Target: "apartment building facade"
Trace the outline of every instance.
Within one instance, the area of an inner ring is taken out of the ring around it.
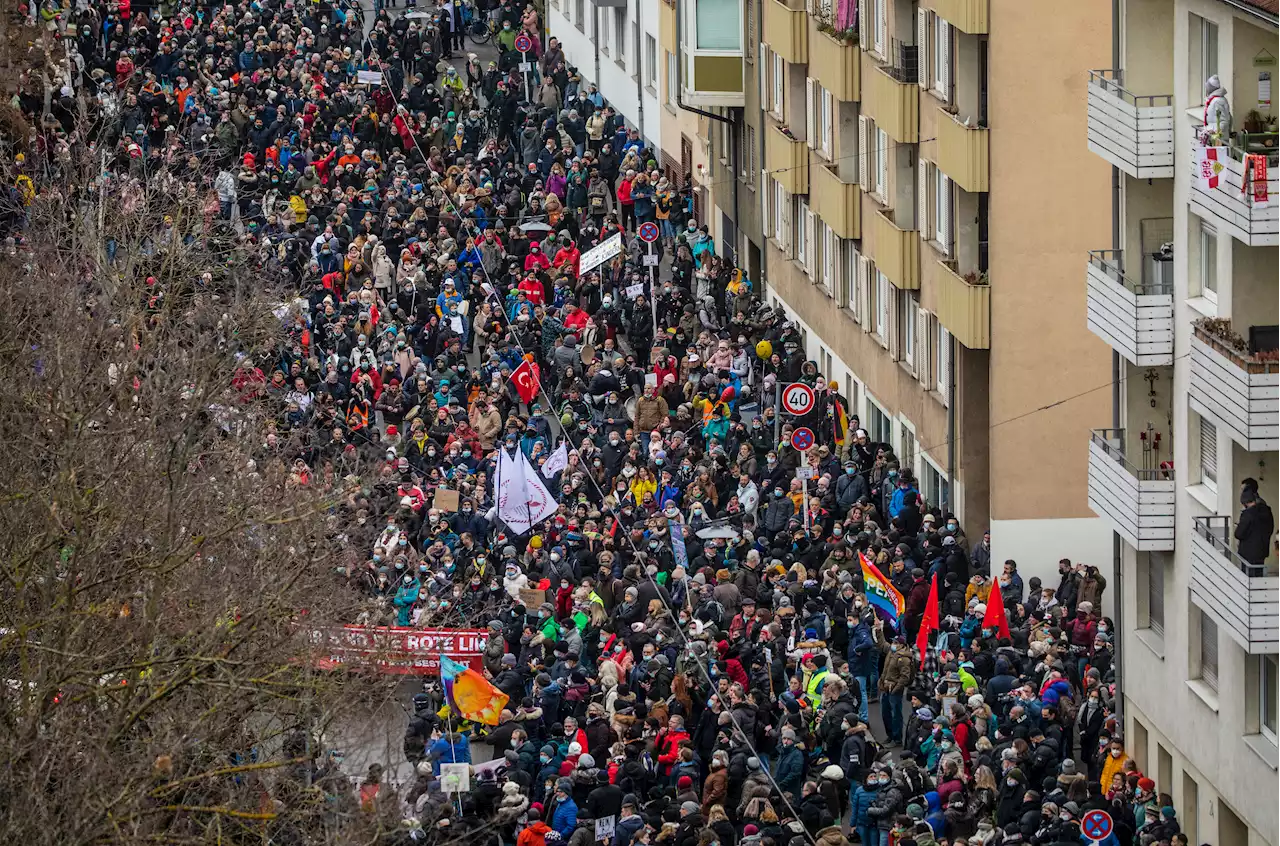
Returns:
[[[584,82],[596,84],[612,106],[633,126],[639,128],[646,142],[658,145],[662,141],[661,124],[663,116],[661,86],[665,71],[660,44],[659,0],[548,0],[546,7],[547,33],[560,41],[568,64],[577,68]]]
[[[718,166],[710,221],[776,304],[803,329],[808,355],[840,386],[872,438],[892,444],[904,465],[913,468],[929,501],[954,509],[975,532],[991,527],[996,560],[1015,558],[1025,574],[1054,578],[1060,557],[1096,562],[1109,572],[1113,556],[1111,526],[1087,508],[1087,446],[1073,445],[1080,415],[1109,415],[1107,347],[1081,325],[1086,307],[1072,252],[1107,234],[1109,172],[1105,163],[1081,148],[1086,82],[1062,80],[1060,68],[1109,56],[1109,11],[1104,0],[1046,9],[974,0],[759,0],[745,6],[744,108],[733,124],[712,128],[710,157]]]
[[[1280,366],[1275,362],[1280,225],[1276,202],[1277,138],[1271,88],[1278,60],[1275,0],[1115,0],[1116,37],[1110,66],[1088,70],[1088,147],[1114,168],[1112,235],[1085,257],[1089,327],[1113,349],[1116,358],[1114,422],[1090,432],[1089,502],[1121,538],[1121,663],[1127,748],[1162,790],[1172,795],[1189,840],[1231,846],[1277,843],[1277,660],[1280,592],[1274,538],[1266,538],[1266,561],[1245,561],[1233,535],[1242,515],[1241,484],[1252,478],[1266,503],[1277,502],[1276,468],[1280,438]],[[1232,112],[1230,128],[1222,124],[1204,83],[1217,75]],[[1221,158],[1220,166],[1200,173],[1211,156]],[[1217,134],[1204,141],[1206,117]]]

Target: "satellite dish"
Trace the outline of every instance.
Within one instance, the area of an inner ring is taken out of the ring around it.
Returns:
[[[740,535],[739,531],[726,523],[721,525],[709,526],[699,530],[696,533],[697,537],[704,540],[719,539],[736,540]]]

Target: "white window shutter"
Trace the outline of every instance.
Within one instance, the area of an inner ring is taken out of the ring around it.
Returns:
[[[757,64],[758,70],[759,97],[764,111],[768,111],[772,108],[769,100],[770,88],[768,76],[771,66],[771,62],[768,45],[760,41]]]
[[[769,212],[769,199],[772,189],[772,185],[766,169],[762,169],[760,173],[759,189],[761,201],[761,225],[766,239],[771,231],[771,220]]]
[[[918,161],[917,182],[918,192],[917,215],[917,228],[922,239],[926,241],[930,239],[932,231],[929,224],[929,186],[930,182],[929,163],[921,157]]]
[[[900,298],[903,292],[893,286],[889,286],[888,291],[887,325],[888,343],[891,361],[900,361],[903,357],[903,351],[901,350],[900,333],[898,325],[901,311]]]
[[[805,227],[807,250],[806,256],[807,262],[807,272],[811,279],[815,277],[815,273],[817,266],[816,255],[818,248],[816,217],[812,211],[806,210],[805,219]]]
[[[876,147],[875,156],[877,167],[875,192],[887,202],[889,198],[888,185],[888,162],[890,141],[887,135],[883,130],[877,129],[875,143]]]
[[[868,258],[859,254],[857,258],[856,293],[858,300],[858,312],[861,316],[861,321],[864,332],[871,332],[874,326],[874,319],[869,310],[870,306],[870,294],[871,264]]]
[[[945,20],[939,17],[937,21],[938,59],[939,66],[934,70],[938,81],[938,93],[944,101],[949,102],[950,88],[951,39],[950,24]]]
[[[859,42],[865,50],[871,43],[871,30],[868,9],[870,4],[868,0],[858,0],[857,6],[857,10],[859,33]]]
[[[816,130],[816,113],[814,107],[814,80],[810,77],[805,78],[805,113],[807,146],[811,149],[815,149]]]
[[[875,52],[883,58],[890,58],[887,53],[887,4],[890,0],[875,0],[876,17],[875,46]]]
[[[789,257],[793,255],[792,250],[793,243],[792,230],[792,197],[784,190],[781,195],[781,205],[782,224],[780,228],[782,235],[783,246]]]
[[[929,377],[928,334],[928,312],[918,307],[914,316],[915,321],[914,348],[913,354],[917,380],[927,386]]]
[[[939,213],[937,240],[946,255],[950,256],[952,245],[951,230],[952,232],[951,198],[952,194],[951,181],[949,177],[942,175],[939,181],[939,189],[942,195],[939,199],[938,205]]]
[[[857,141],[858,145],[859,173],[858,180],[860,189],[865,193],[870,191],[868,176],[869,172],[869,144],[868,121],[865,116],[859,115],[858,120],[858,134]]]
[[[951,356],[951,334],[939,321],[938,328],[938,372],[936,376],[936,383],[937,391],[945,405],[949,403]]]
[[[920,6],[917,10],[917,32],[918,82],[919,86],[927,88],[929,84],[928,37],[928,10]]]
[[[889,344],[889,316],[890,292],[891,286],[888,279],[884,274],[877,271],[876,307],[877,311],[877,330],[882,346],[887,348]]]

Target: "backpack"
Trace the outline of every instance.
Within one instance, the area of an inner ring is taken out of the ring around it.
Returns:
[[[943,603],[943,616],[952,616],[962,620],[966,614],[965,596],[963,591],[954,589],[946,593]]]

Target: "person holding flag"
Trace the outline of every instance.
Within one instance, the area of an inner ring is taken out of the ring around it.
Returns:
[[[539,365],[533,361],[532,353],[525,353],[518,367],[512,373],[510,380],[515,387],[518,397],[526,406],[530,406],[537,396],[541,386]]]

